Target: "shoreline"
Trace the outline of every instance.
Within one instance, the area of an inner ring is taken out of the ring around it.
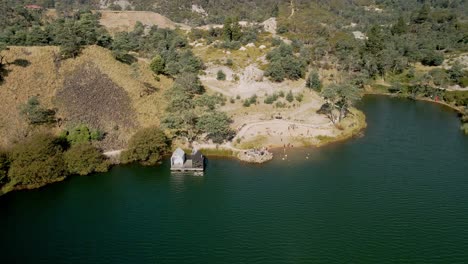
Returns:
[[[463,110],[459,107],[455,106],[444,101],[436,101],[432,99],[426,97],[422,97],[418,96],[419,97],[411,98],[412,99],[417,101],[421,101],[428,102],[448,107],[458,113],[463,114]],[[411,99],[406,95],[398,94],[386,93],[374,91],[368,91],[370,92],[365,92],[364,95],[376,95],[392,97],[398,98],[402,98]]]

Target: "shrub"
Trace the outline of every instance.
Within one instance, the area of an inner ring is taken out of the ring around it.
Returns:
[[[226,65],[230,67],[233,66],[233,60],[229,58],[228,60],[227,58]]]
[[[109,164],[101,152],[89,143],[81,143],[72,146],[69,150],[65,152],[64,157],[65,162],[67,170],[70,174],[74,174],[85,175],[95,172],[104,172],[108,170]]]
[[[226,74],[221,70],[220,69],[217,73],[217,80],[222,81],[226,80]]]
[[[160,55],[156,55],[152,60],[150,64],[150,69],[156,74],[160,74],[164,72],[165,66],[164,60]]]
[[[292,92],[291,90],[287,93],[286,98],[286,100],[291,103],[292,101],[293,103],[294,97]]]
[[[25,104],[20,107],[21,113],[24,116],[28,119],[28,123],[34,125],[47,124],[56,122],[55,121],[55,111],[50,109],[46,109],[40,106],[40,102],[36,96],[32,96],[34,97],[30,97],[26,104]]]
[[[122,162],[124,163],[139,162],[144,165],[155,165],[161,160],[163,155],[167,153],[170,143],[166,136],[159,128],[155,127],[149,127],[141,130],[134,134],[130,140],[128,145],[128,149],[122,153]]]
[[[318,92],[320,92],[322,88],[322,84],[319,77],[318,73],[316,71],[312,71],[306,81],[306,87],[314,90]]]
[[[426,66],[438,66],[442,64],[444,59],[444,56],[440,53],[435,51],[429,50],[425,52],[421,61],[422,64]]]
[[[86,143],[92,141],[98,141],[103,139],[104,137],[104,133],[99,130],[93,130],[89,129],[86,125],[82,124],[81,124],[69,130],[63,131],[61,137],[65,138],[71,145],[73,145],[81,143]]]
[[[298,93],[300,94],[297,94],[295,98],[298,102],[302,102],[303,100],[304,95],[302,93]]]
[[[14,186],[41,186],[51,182],[53,182],[66,176],[66,169],[63,157],[63,142],[51,135],[47,134],[38,134],[28,139],[22,144],[15,145],[11,153],[11,166],[9,172],[9,177]]]
[[[268,96],[264,99],[264,103],[267,104],[272,104],[278,99],[278,95],[276,93],[272,93],[274,94]]]

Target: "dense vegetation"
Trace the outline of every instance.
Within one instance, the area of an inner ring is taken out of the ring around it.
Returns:
[[[76,174],[85,175],[94,172],[107,171],[109,164],[100,151],[93,146],[88,142],[73,145],[63,137],[58,137],[45,133],[37,133],[27,139],[23,142],[15,145],[6,152],[0,152],[0,189],[7,191],[14,189],[33,188],[41,187],[46,184],[64,179],[66,176]]]
[[[139,162],[144,165],[154,165],[161,161],[163,155],[169,152],[170,142],[162,130],[157,127],[149,127],[139,131],[130,139],[127,150],[122,153],[121,159],[123,163]]]

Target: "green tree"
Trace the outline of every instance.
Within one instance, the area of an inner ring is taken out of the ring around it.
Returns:
[[[217,80],[223,81],[226,80],[226,74],[221,70],[220,69],[217,73]]]
[[[232,19],[229,17],[227,17],[224,22],[223,29],[223,35],[225,40],[231,42],[233,38],[232,27]]]
[[[66,165],[67,171],[71,174],[86,175],[95,172],[103,172],[107,171],[109,164],[101,152],[89,143],[81,143],[74,145],[68,150],[64,153],[64,160]]]
[[[29,124],[36,125],[46,124],[55,122],[55,111],[53,110],[44,108],[40,106],[40,102],[36,96],[32,96],[34,97],[30,97],[26,104],[22,105],[20,108],[21,112],[20,113],[28,119]]]
[[[11,152],[11,164],[9,172],[10,181],[14,187],[38,187],[61,179],[67,175],[63,156],[63,151],[62,142],[55,137],[49,134],[38,134],[21,143],[14,146]]]
[[[328,105],[326,108],[327,115],[331,121],[335,124],[340,122],[347,115],[349,107],[350,107],[357,101],[362,97],[362,93],[356,86],[347,84],[333,84],[325,87],[322,91],[322,95],[326,100]],[[334,110],[338,110],[338,115],[337,117]]]
[[[212,140],[216,143],[221,143],[226,140],[230,140],[234,134],[230,127],[230,123],[233,121],[223,112],[213,111],[204,114],[199,117],[197,124],[198,129],[203,132],[208,134],[207,137]]]
[[[322,83],[317,72],[315,71],[314,71],[310,73],[308,78],[307,79],[306,83],[306,87],[314,90],[318,92],[320,92],[322,88]]]
[[[142,129],[133,135],[129,142],[128,147],[122,154],[122,162],[124,163],[139,162],[144,165],[155,165],[162,160],[163,155],[167,153],[169,149],[170,143],[163,131],[156,127],[150,127]]]
[[[152,60],[150,64],[150,69],[156,74],[160,74],[164,72],[165,65],[164,60],[158,53]]]
[[[393,35],[400,35],[406,33],[408,29],[407,25],[403,17],[401,16],[400,16],[397,21],[397,23],[392,26],[391,31]]]

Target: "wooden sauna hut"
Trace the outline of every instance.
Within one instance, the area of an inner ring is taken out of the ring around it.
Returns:
[[[205,163],[205,158],[201,152],[197,149],[193,149],[191,154],[187,155],[181,148],[177,148],[174,152],[171,157],[171,171],[204,171]]]

